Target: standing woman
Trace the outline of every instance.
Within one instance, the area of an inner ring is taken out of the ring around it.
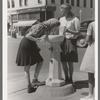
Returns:
[[[90,23],[87,30],[86,42],[88,43],[88,46],[85,53],[83,60],[81,65],[80,70],[88,73],[88,79],[89,91],[89,95],[84,98],[79,99],[82,100],[94,100],[93,97],[94,85],[95,79],[94,79],[95,65],[95,21],[91,23]]]
[[[61,17],[59,21],[60,21],[60,35],[64,35],[65,37],[64,41],[61,43],[61,50],[62,48],[61,56],[61,60],[64,71],[65,77],[65,82],[68,83],[73,83],[73,77],[72,79],[73,73],[73,62],[78,62],[78,57],[76,43],[77,40],[76,39],[80,32],[79,33],[80,27],[80,23],[78,18],[74,16],[74,15],[71,11],[71,7],[70,5],[66,3],[66,4],[61,5],[61,12],[63,16],[64,17]]]
[[[21,41],[19,47],[17,55],[16,62],[18,66],[24,66],[24,71],[25,71],[28,83],[28,93],[31,93],[35,91],[35,90],[32,86],[35,84],[40,84],[42,83],[38,81],[38,76],[40,71],[43,64],[43,59],[39,52],[40,50],[40,49],[37,44],[36,42],[40,42],[39,43],[44,41],[50,33],[52,31],[56,31],[54,30],[59,29],[60,22],[57,19],[53,18],[51,19],[50,19],[46,21],[32,26],[27,32],[28,32]],[[32,82],[31,84],[30,77],[30,66],[31,66],[35,65],[36,63],[36,66]]]

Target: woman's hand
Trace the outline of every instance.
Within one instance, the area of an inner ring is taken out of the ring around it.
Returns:
[[[41,43],[43,43],[47,41],[45,39],[41,39],[40,42]]]
[[[67,29],[64,31],[75,35],[79,35],[80,33],[80,31],[75,31],[68,29]]]
[[[46,42],[46,41],[45,37],[40,37],[42,38],[37,38],[38,41],[36,42],[44,43],[42,42]]]
[[[70,32],[70,29],[66,29],[65,33],[66,32]]]

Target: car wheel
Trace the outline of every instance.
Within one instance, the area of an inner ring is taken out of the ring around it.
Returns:
[[[87,47],[87,43],[85,42],[85,38],[83,37],[79,37],[77,40],[77,44],[76,42],[77,47],[83,48]]]

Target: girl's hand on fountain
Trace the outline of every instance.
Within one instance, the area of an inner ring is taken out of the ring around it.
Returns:
[[[44,39],[40,39],[40,43],[42,43],[46,42],[46,39],[42,38]]]
[[[40,43],[42,43],[46,41],[46,35],[45,35],[40,38],[36,38],[38,39]]]

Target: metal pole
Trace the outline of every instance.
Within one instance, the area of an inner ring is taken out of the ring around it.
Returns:
[[[46,4],[45,5],[45,22],[47,19],[47,0],[45,0]]]
[[[46,11],[46,6],[45,9],[45,22],[47,20]]]
[[[80,24],[81,22],[82,18],[81,20],[82,14],[82,10],[79,11],[80,15]]]
[[[19,14],[18,12],[17,15],[17,21],[19,21],[19,16],[18,18]],[[19,27],[17,27],[18,31],[18,35],[21,35],[19,31]]]

